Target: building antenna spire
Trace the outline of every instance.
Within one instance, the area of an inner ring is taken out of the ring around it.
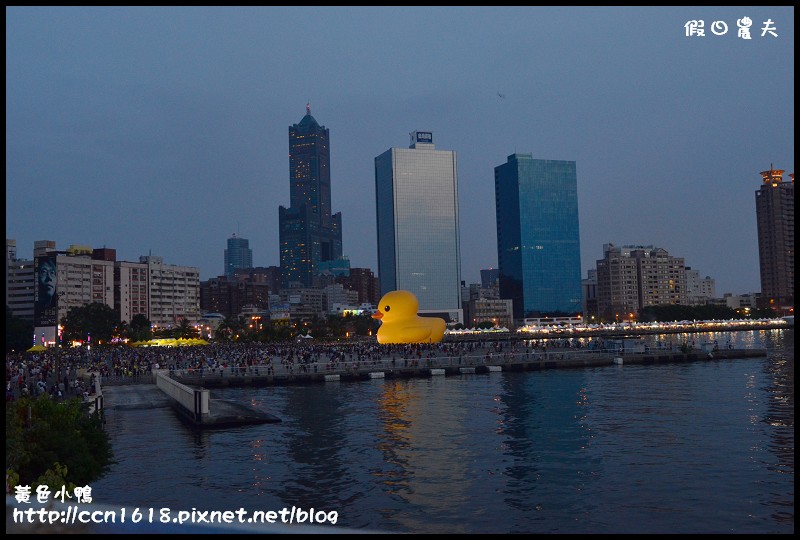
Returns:
[[[306,114],[308,115],[312,114],[310,112],[311,108],[310,103],[310,99],[308,102],[307,100],[306,110]]]

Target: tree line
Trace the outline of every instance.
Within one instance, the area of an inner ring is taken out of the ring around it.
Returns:
[[[103,303],[91,303],[83,306],[72,307],[60,321],[62,332],[60,343],[65,344],[77,341],[95,344],[109,343],[116,339],[132,342],[145,341],[155,338],[206,338],[210,337],[184,318],[175,327],[152,330],[150,319],[141,314],[134,315],[130,322],[122,321],[114,309]],[[318,339],[333,339],[373,335],[377,332],[380,323],[367,314],[343,316],[313,317],[309,320],[287,324],[275,324],[269,321],[255,322],[247,317],[226,317],[213,332],[215,341],[268,342],[290,341],[301,335],[310,335]],[[35,344],[34,327],[32,323],[14,315],[7,305],[6,352],[23,351]]]

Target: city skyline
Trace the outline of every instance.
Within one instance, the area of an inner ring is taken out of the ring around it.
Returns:
[[[286,126],[296,122],[307,103],[331,133],[332,207],[342,213],[343,252],[354,266],[378,270],[373,159],[388,147],[402,147],[410,130],[435,132],[438,144],[459,154],[459,207],[463,281],[476,283],[481,269],[497,267],[493,171],[511,153],[531,153],[534,158],[577,162],[582,278],[602,255],[602,244],[659,246],[716,281],[718,294],[760,291],[754,193],[760,188],[760,172],[772,166],[793,174],[793,7],[491,8],[398,7],[270,8],[6,8],[7,50],[7,238],[16,238],[20,257],[27,258],[34,240],[54,239],[60,249],[74,243],[116,248],[119,259],[134,261],[146,253],[163,256],[174,264],[199,267],[203,281],[221,275],[220,248],[233,229],[250,240],[254,266],[279,266],[278,205],[289,201]],[[736,36],[737,19],[752,18],[751,41]],[[686,36],[685,23],[705,19],[706,36]],[[712,33],[711,21],[727,21],[727,35]],[[310,22],[316,32],[293,39]],[[770,19],[776,35],[761,30]]]

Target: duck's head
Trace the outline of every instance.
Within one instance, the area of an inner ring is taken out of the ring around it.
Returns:
[[[418,304],[417,298],[412,292],[401,290],[396,290],[385,294],[381,299],[378,305],[378,311],[371,316],[384,322],[388,322],[405,318],[417,316]]]

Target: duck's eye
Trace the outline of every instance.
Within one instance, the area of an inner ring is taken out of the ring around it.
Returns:
[[[384,311],[386,312],[390,311],[390,307],[391,306],[387,305],[384,307]]]

